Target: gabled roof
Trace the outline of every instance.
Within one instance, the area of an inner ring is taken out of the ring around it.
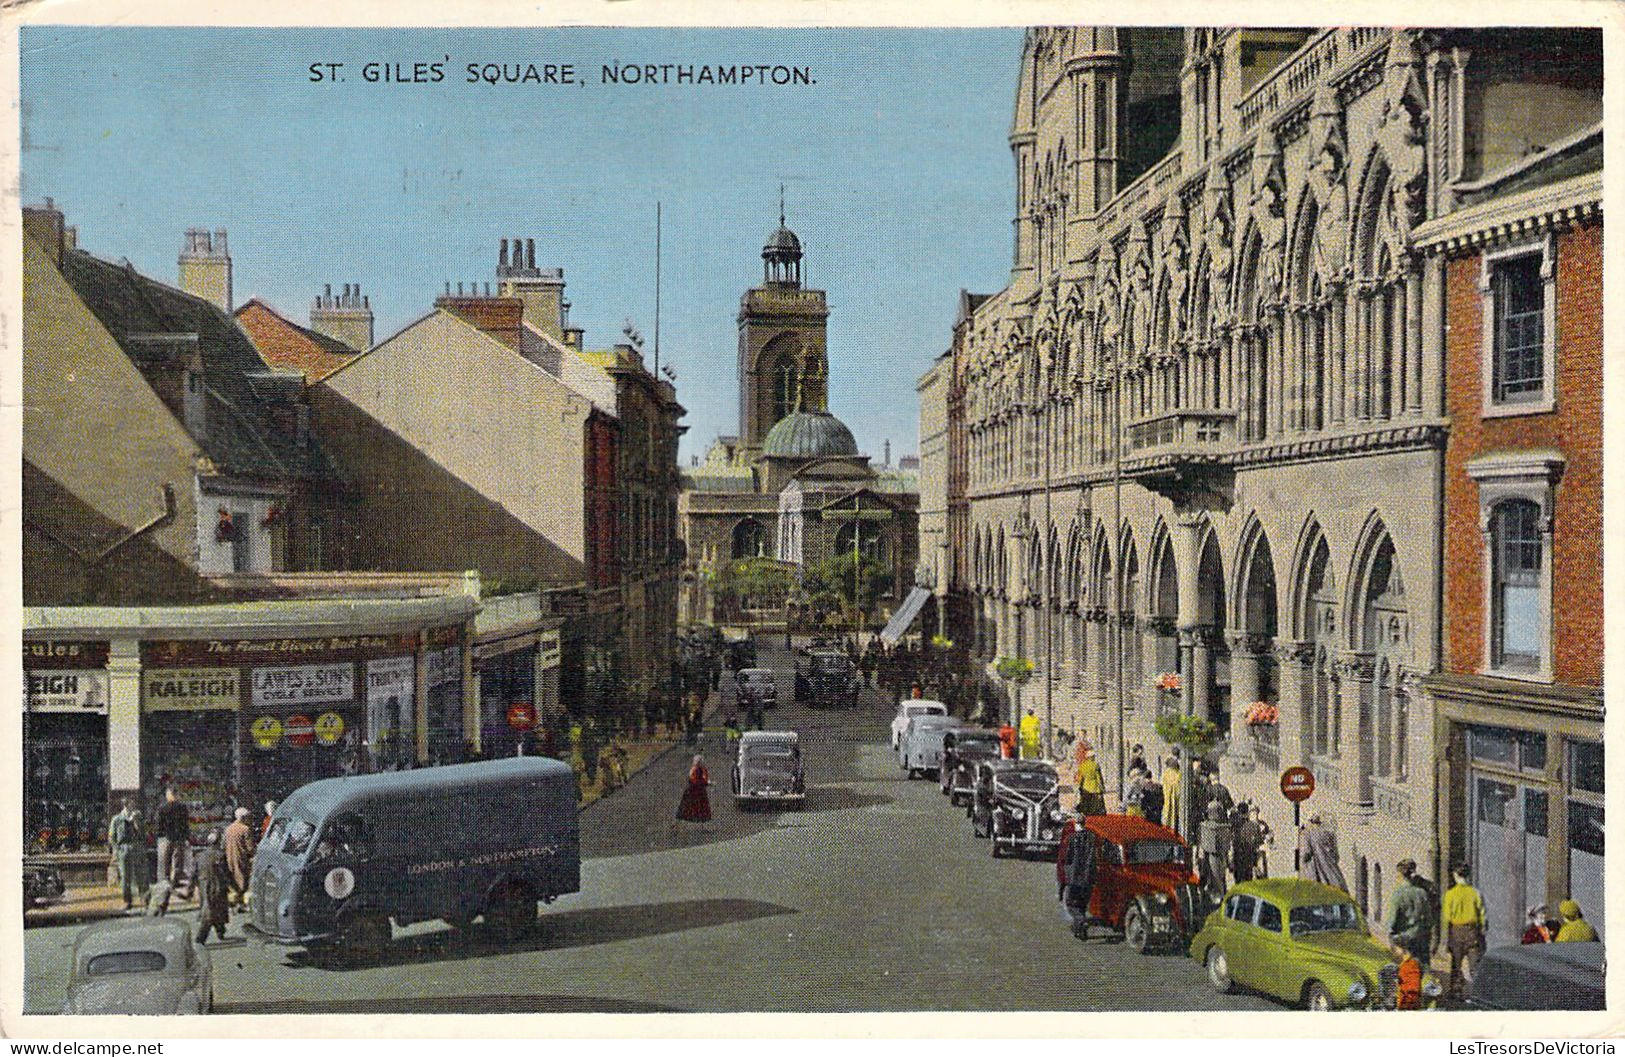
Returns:
[[[579,353],[526,321],[522,324],[520,353],[528,360],[588,400],[600,411],[618,418],[618,405],[615,380],[593,358],[596,354]]]
[[[221,472],[245,477],[270,478],[327,476],[332,467],[314,442],[301,446],[294,437],[261,425],[262,401],[255,394],[250,376],[266,370],[267,364],[234,320],[214,304],[142,275],[131,266],[105,261],[73,248],[62,255],[61,272],[74,291],[151,383],[157,369],[141,336],[195,334],[202,362],[207,403],[207,429],[194,439]]]
[[[235,311],[234,318],[269,365],[299,370],[311,381],[318,381],[351,360],[361,352],[331,337],[294,323],[258,298],[253,298]]]

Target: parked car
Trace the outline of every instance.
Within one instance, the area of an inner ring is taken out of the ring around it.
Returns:
[[[65,891],[65,885],[60,872],[55,866],[25,858],[22,866],[24,910],[34,909],[60,899]]]
[[[1206,967],[1211,985],[1222,993],[1239,984],[1311,1010],[1392,1008],[1397,992],[1397,963],[1391,949],[1371,936],[1354,899],[1340,889],[1300,878],[1268,878],[1233,885],[1191,941],[1189,956]],[[1424,974],[1423,1003],[1431,1008],[1442,992],[1442,985],[1431,973]]]
[[[942,761],[939,766],[939,786],[942,793],[949,796],[951,804],[968,803],[973,789],[976,764],[984,760],[1000,758],[1001,750],[996,730],[981,728],[958,728],[944,734]]]
[[[798,733],[790,731],[750,731],[740,737],[732,773],[732,790],[739,807],[761,802],[790,803],[798,806],[805,801],[805,773]]]
[[[850,709],[856,707],[860,685],[857,669],[849,656],[843,651],[836,649],[815,649],[808,652],[808,660],[804,672],[798,669],[797,678],[797,698],[814,708],[833,708]]]
[[[1059,806],[1058,794],[1059,784],[1056,768],[1045,760],[999,760],[982,761],[978,768],[971,809],[972,827],[976,836],[991,838],[993,857],[1001,857],[1007,852],[1043,852],[1055,855],[1065,820]]]
[[[1201,900],[1189,845],[1176,831],[1137,816],[1103,815],[1068,821],[1062,832],[1057,858],[1057,881],[1062,904],[1072,918],[1074,932],[1085,939],[1090,926],[1102,926],[1122,933],[1128,946],[1140,954],[1155,949],[1183,949],[1209,909]]]
[[[757,664],[757,647],[753,638],[748,632],[741,638],[731,638],[723,635],[722,650],[727,666],[736,671],[753,667]]]
[[[193,942],[190,922],[174,917],[117,918],[98,923],[81,931],[74,942],[67,996],[62,1013],[73,1015],[135,1014],[140,1015],[186,1015],[212,1012],[213,1004],[212,964],[208,951]]]
[[[515,758],[321,780],[300,787],[282,801],[252,863],[250,934],[269,941],[362,956],[381,954],[392,938],[391,921],[404,925],[438,918],[463,927],[479,916],[502,935],[512,935],[536,923],[537,903],[579,890],[580,864],[576,777],[567,764],[540,756]]]
[[[944,736],[959,725],[959,720],[943,714],[927,713],[912,717],[904,729],[898,752],[900,765],[910,779],[920,775],[936,778],[940,769]]]
[[[770,709],[777,706],[777,689],[776,676],[772,669],[751,667],[742,669],[737,673],[736,680],[738,706],[743,709]]]
[[[894,753],[899,750],[902,734],[909,720],[915,716],[927,714],[946,715],[948,710],[943,702],[933,700],[914,698],[909,698],[899,701],[896,714],[891,724],[891,748]]]
[[[1498,947],[1486,951],[1476,965],[1467,1001],[1470,1007],[1493,1010],[1601,1010],[1606,1008],[1604,943],[1598,942],[1524,944]]]

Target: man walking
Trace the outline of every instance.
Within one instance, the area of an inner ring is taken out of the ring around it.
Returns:
[[[1401,880],[1391,895],[1385,925],[1391,941],[1411,953],[1421,962],[1426,963],[1431,957],[1433,912],[1427,889],[1416,881],[1416,862],[1408,857],[1395,865]]]
[[[174,786],[167,786],[164,793],[164,801],[156,811],[154,820],[157,837],[157,862],[159,879],[176,885],[186,876],[190,827],[189,807],[179,796]]]
[[[128,912],[138,903],[145,905],[147,893],[145,831],[133,797],[124,797],[121,809],[109,822],[108,841],[120,879],[124,908]]]
[[[1453,883],[1443,896],[1443,916],[1447,934],[1447,946],[1450,956],[1450,988],[1453,995],[1463,997],[1472,980],[1478,959],[1484,950],[1485,908],[1481,895],[1469,882],[1468,867],[1464,864],[1456,864],[1451,871]]]
[[[224,857],[229,881],[228,902],[233,908],[246,909],[255,844],[249,808],[239,806],[235,809],[234,820],[226,829],[224,839]]]
[[[1301,877],[1337,888],[1347,892],[1348,886],[1340,867],[1338,849],[1335,835],[1323,827],[1321,816],[1317,813],[1310,816],[1308,823],[1301,832],[1299,843],[1299,873]]]

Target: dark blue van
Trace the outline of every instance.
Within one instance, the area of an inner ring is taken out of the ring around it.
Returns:
[[[504,935],[516,933],[536,922],[537,901],[549,902],[581,888],[576,778],[569,766],[555,759],[522,757],[500,760],[322,780],[301,787],[283,801],[255,855],[252,872],[250,933],[269,941],[311,947],[336,947],[348,954],[379,954],[392,938],[391,921],[402,926],[438,918],[463,927],[479,916]]]

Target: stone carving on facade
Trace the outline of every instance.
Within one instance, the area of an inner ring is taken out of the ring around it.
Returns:
[[[1275,640],[1267,634],[1242,631],[1231,631],[1226,637],[1233,654],[1262,657],[1271,656],[1275,649]]]
[[[1426,180],[1425,128],[1427,117],[1426,97],[1422,85],[1422,66],[1413,33],[1396,32],[1391,41],[1384,75],[1382,108],[1375,139],[1387,162],[1390,174],[1389,193],[1395,232],[1401,242],[1408,242],[1410,231],[1423,217]]]
[[[1273,651],[1275,659],[1282,664],[1292,664],[1307,667],[1314,663],[1316,652],[1315,642],[1277,639],[1274,643]]]
[[[1209,262],[1210,303],[1216,323],[1228,323],[1231,319],[1229,297],[1234,268],[1234,221],[1229,184],[1220,166],[1213,166],[1208,173],[1203,193],[1205,214],[1203,226]]]
[[[1342,110],[1335,91],[1328,85],[1322,85],[1315,94],[1310,118],[1309,163],[1307,183],[1318,210],[1312,245],[1315,267],[1330,282],[1340,282],[1347,270],[1348,178],[1348,148]]]
[[[1372,654],[1356,653],[1345,653],[1338,656],[1335,668],[1341,677],[1369,683],[1375,676],[1375,659]]]
[[[1283,288],[1285,251],[1285,179],[1282,164],[1282,151],[1276,138],[1269,126],[1260,129],[1253,151],[1251,171],[1251,191],[1248,203],[1249,215],[1259,235],[1259,253],[1257,278],[1260,288],[1255,295],[1265,302],[1277,301]]]
[[[1165,297],[1168,311],[1170,340],[1181,337],[1186,333],[1188,318],[1187,298],[1189,283],[1189,239],[1185,225],[1186,217],[1182,200],[1178,195],[1173,195],[1166,209],[1159,228],[1159,255],[1166,283]]]

